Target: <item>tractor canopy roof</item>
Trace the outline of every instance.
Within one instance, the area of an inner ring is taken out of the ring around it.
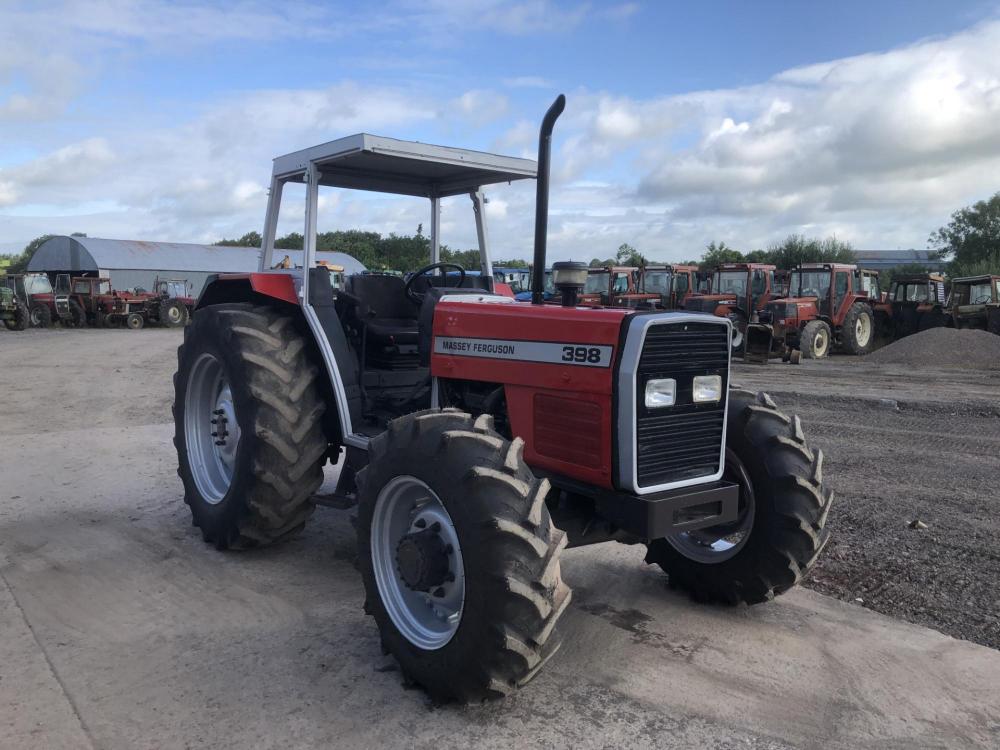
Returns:
[[[979,283],[995,280],[1000,280],[1000,275],[992,274],[986,274],[977,276],[957,278],[952,280],[952,285],[960,285]]]
[[[644,271],[669,271],[674,272],[697,271],[698,267],[694,265],[678,264],[648,264],[641,267]]]
[[[537,164],[533,160],[465,149],[420,143],[361,133],[346,137],[277,157],[273,164],[273,176],[284,181],[301,182],[311,161],[319,167],[321,185],[431,198],[466,194],[477,190],[484,185],[509,182],[537,177]]]
[[[858,269],[857,264],[825,263],[801,263],[792,270],[842,270],[853,271]]]
[[[716,267],[716,271],[722,271],[741,270],[745,271],[754,270],[775,270],[776,266],[771,264],[753,263],[742,263],[723,263]]]

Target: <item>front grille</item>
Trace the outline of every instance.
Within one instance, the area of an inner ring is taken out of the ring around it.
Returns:
[[[724,390],[728,387],[729,347],[728,327],[715,323],[684,321],[654,325],[649,328],[641,352],[636,375],[636,474],[638,487],[648,487],[711,476],[718,471],[724,435],[725,399],[717,403],[699,404],[692,403],[692,380],[697,375],[721,375]],[[655,378],[672,378],[677,381],[676,404],[671,407],[649,410],[643,405],[646,381]]]

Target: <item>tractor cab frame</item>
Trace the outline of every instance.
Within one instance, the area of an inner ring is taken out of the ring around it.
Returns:
[[[1000,335],[1000,275],[982,275],[973,277],[953,278],[948,305],[948,313],[950,317],[950,324],[957,328],[976,328],[990,331]]]

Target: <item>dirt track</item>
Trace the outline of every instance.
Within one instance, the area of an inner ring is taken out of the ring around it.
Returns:
[[[919,373],[903,374],[895,391],[876,388],[859,401],[854,363],[738,368],[737,380],[750,385],[765,377],[779,402],[801,413],[807,431],[829,456],[826,470],[839,498],[831,518],[836,540],[821,563],[815,587],[849,600],[845,603],[799,588],[769,604],[747,609],[700,606],[669,590],[661,572],[642,564],[643,549],[612,544],[566,551],[564,573],[575,597],[563,620],[566,644],[533,684],[510,700],[479,706],[433,708],[421,691],[404,689],[393,659],[381,655],[376,630],[362,611],[363,592],[352,562],[354,543],[348,513],[321,508],[301,536],[277,548],[240,554],[219,553],[202,542],[181,500],[169,419],[177,331],[87,331],[0,332],[0,386],[8,393],[2,425],[9,439],[0,459],[0,748],[157,747],[474,746],[754,748],[996,747],[1000,739],[1000,653],[866,610],[854,600],[983,642],[996,643],[997,539],[990,484],[997,479],[997,381],[969,373],[939,374],[930,388]],[[941,405],[958,385],[977,396],[958,407]],[[913,506],[930,527],[923,532],[906,528]],[[838,392],[843,400],[802,396],[816,388]],[[887,393],[900,400],[901,410],[877,405]],[[973,438],[952,442],[971,422]]]

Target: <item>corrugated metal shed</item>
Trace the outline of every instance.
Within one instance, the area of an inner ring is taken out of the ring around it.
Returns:
[[[186,279],[195,294],[199,292],[208,276],[215,273],[257,271],[260,249],[183,243],[137,241],[71,236],[56,236],[41,245],[29,263],[28,271],[97,275],[107,275],[116,289],[128,289],[139,287],[152,290],[156,277]],[[345,267],[346,273],[361,273],[366,267],[350,255],[337,252],[318,252],[316,258]],[[276,257],[288,253],[294,262],[301,263],[301,251],[276,251]]]
[[[860,267],[875,270],[885,269],[908,264],[918,264],[926,266],[931,270],[943,270],[947,263],[933,257],[933,251],[908,249],[906,250],[883,250],[857,251],[857,263]]]

